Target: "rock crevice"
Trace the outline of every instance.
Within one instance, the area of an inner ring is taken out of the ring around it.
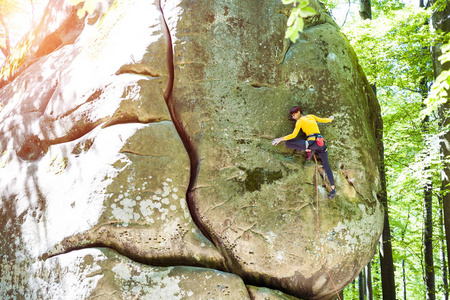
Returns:
[[[164,15],[164,11],[161,4],[161,0],[159,0],[159,8],[161,12],[163,20],[165,37],[167,41],[167,61],[169,73],[169,79],[164,92],[164,98],[166,102],[173,122],[178,133],[189,156],[190,162],[190,180],[186,195],[186,200],[193,220],[204,236],[213,242],[210,234],[202,223],[198,213],[198,209],[192,195],[192,189],[197,177],[199,165],[199,160],[198,155],[193,145],[189,135],[180,119],[180,117],[177,113],[173,101],[172,94],[175,77],[174,68],[174,58],[171,34]]]

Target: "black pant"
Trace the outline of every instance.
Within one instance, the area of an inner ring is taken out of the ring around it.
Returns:
[[[314,151],[318,154],[321,160],[329,181],[331,186],[335,185],[333,174],[329,163],[327,150],[326,143],[322,146],[317,145],[316,141],[309,141],[297,139],[286,140],[286,146],[293,149],[304,151],[307,149]]]

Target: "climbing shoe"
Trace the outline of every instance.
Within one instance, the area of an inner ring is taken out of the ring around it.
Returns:
[[[332,189],[329,195],[328,196],[329,199],[333,199],[335,197],[336,193],[336,189]]]
[[[311,159],[313,156],[315,151],[313,150],[309,151],[311,152],[306,152],[306,159],[307,161]]]

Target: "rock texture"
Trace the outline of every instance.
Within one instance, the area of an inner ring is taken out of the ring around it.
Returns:
[[[0,71],[0,195],[0,293],[6,300],[29,296],[41,299],[203,299],[329,299],[348,284],[373,256],[382,228],[383,213],[377,197],[380,187],[378,172],[381,120],[378,104],[350,46],[335,24],[315,1],[310,2],[319,14],[308,19],[306,28],[297,44],[291,44],[283,38],[288,9],[279,2],[249,0],[243,1],[127,0],[103,1],[93,14],[78,19],[76,9],[63,0],[51,0],[40,26],[25,38]],[[322,116],[335,115],[335,121],[320,127],[328,145],[330,160],[338,189],[336,199],[327,200],[329,185],[322,167],[316,179],[314,162],[305,162],[301,153],[295,153],[283,146],[273,147],[270,139],[290,133],[293,126],[286,114],[293,105],[301,105],[306,112]]]

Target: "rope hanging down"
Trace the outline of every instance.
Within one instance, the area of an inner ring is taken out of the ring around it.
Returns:
[[[316,183],[316,207],[317,223],[319,239],[320,251],[320,255],[322,263],[328,275],[339,300],[341,300],[340,296],[332,279],[323,257],[322,249],[322,245],[320,229],[319,209],[319,205],[318,177],[318,165],[316,156],[313,154],[315,162]]]

